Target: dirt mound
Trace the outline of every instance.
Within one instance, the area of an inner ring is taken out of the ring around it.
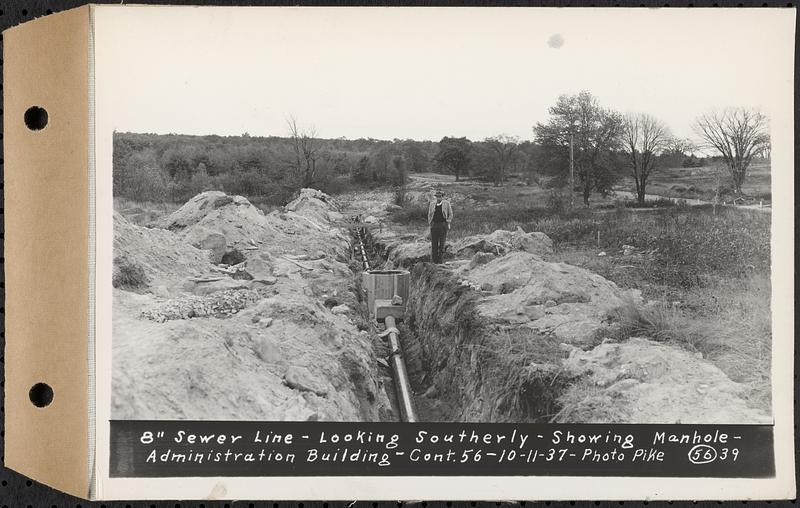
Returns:
[[[391,204],[393,201],[393,193],[385,190],[376,189],[374,190],[360,190],[356,192],[337,196],[337,200],[343,209],[347,209],[355,215],[368,216],[372,215],[380,219],[388,215],[389,211],[396,209],[396,205]]]
[[[300,191],[300,195],[283,208],[288,213],[294,212],[302,215],[310,219],[315,219],[319,222],[326,222],[341,219],[342,215],[334,210],[338,206],[331,197],[319,190],[305,188]]]
[[[239,253],[245,259],[260,257],[265,252],[272,254],[315,255],[321,252],[325,255],[343,260],[347,254],[347,238],[333,225],[343,217],[336,209],[337,205],[330,197],[315,189],[303,189],[297,199],[288,204],[283,212],[275,211],[265,215],[242,196],[230,196],[218,191],[208,191],[194,197],[178,210],[158,222],[158,226],[175,232],[185,241],[197,247],[209,249],[212,262],[221,263],[226,254]],[[224,238],[225,247],[219,245]]]
[[[173,213],[156,222],[156,226],[175,232],[186,242],[198,247],[214,235],[224,238],[227,251],[234,248],[244,249],[255,247],[258,239],[262,239],[279,233],[272,221],[268,220],[262,212],[242,196],[231,196],[219,191],[206,191],[194,197]]]
[[[744,401],[744,387],[728,378],[719,368],[681,348],[666,345],[642,338],[633,338],[621,343],[604,343],[589,351],[574,349],[564,365],[570,375],[583,378],[562,396],[563,408],[557,420],[561,422],[646,423],[749,423],[770,423],[771,417],[748,407]]]
[[[152,287],[161,285],[171,288],[187,277],[200,276],[211,272],[211,265],[205,252],[186,243],[172,232],[156,228],[148,228],[132,224],[119,214],[114,213],[114,243],[115,271],[124,263],[142,268]]]
[[[174,231],[183,229],[196,224],[215,210],[222,208],[229,204],[249,206],[249,202],[244,198],[240,196],[230,196],[220,191],[207,191],[193,197],[179,209],[167,216],[155,221],[154,226]]]
[[[115,247],[124,255],[134,255],[148,271],[151,286],[168,283],[171,291],[149,294],[117,289],[114,294],[113,390],[112,411],[113,418],[303,420],[375,421],[395,419],[384,384],[390,379],[375,359],[371,337],[358,330],[351,313],[340,310],[357,307],[352,288],[355,275],[348,269],[349,238],[338,229],[338,204],[320,191],[305,189],[285,210],[264,214],[244,198],[217,192],[203,192],[157,223],[161,228],[146,229],[133,226],[117,216]]]
[[[633,290],[622,290],[617,285],[601,276],[572,265],[544,261],[538,255],[527,252],[513,252],[504,256],[497,257],[483,264],[472,263],[460,269],[458,274],[472,285],[483,289],[485,295],[476,306],[486,318],[492,321],[525,326],[546,334],[552,334],[561,341],[572,344],[591,345],[605,326],[608,312],[630,301],[641,302],[640,292]]]
[[[148,302],[147,296],[115,291],[114,320],[112,417],[124,419],[211,419],[375,421],[390,416],[390,407],[383,388],[383,378],[376,374],[369,338],[355,329],[344,317],[325,312],[311,302],[293,299],[281,303],[283,308],[272,313],[273,307],[251,308],[227,319],[203,318],[172,320],[161,323],[135,317],[136,310]],[[302,322],[314,307],[317,311],[313,327]],[[306,385],[297,384],[297,369],[302,369]],[[316,390],[310,391],[303,386],[313,386]]]
[[[490,234],[469,236],[456,242],[452,249],[456,257],[469,257],[479,252],[493,253],[499,255],[518,250],[542,256],[553,254],[553,242],[548,236],[540,232],[533,232],[527,233],[519,227],[515,231],[497,230]]]
[[[448,241],[445,251],[445,259],[467,259],[480,252],[501,255],[515,251],[527,252],[543,257],[553,253],[553,244],[551,239],[542,232],[533,232],[527,233],[519,227],[514,231],[497,230],[490,234],[469,236],[461,239],[454,243]],[[431,246],[429,237],[420,237],[416,235],[398,235],[387,228],[381,231],[373,231],[373,240],[379,247],[381,256],[396,267],[409,267],[419,262],[430,261],[430,252]]]

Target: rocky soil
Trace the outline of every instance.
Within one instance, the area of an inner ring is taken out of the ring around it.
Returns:
[[[115,214],[115,280],[130,280],[118,275],[130,272],[143,274],[114,289],[113,320],[112,419],[226,419],[371,421],[395,420],[386,390],[391,390],[389,372],[377,362],[372,337],[354,325],[356,302],[353,290],[355,275],[348,266],[349,236],[339,227],[340,205],[321,192],[304,188],[300,197],[281,210],[265,215],[244,198],[211,191],[200,194],[150,228],[137,226]]]

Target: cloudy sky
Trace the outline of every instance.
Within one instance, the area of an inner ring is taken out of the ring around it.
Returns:
[[[583,9],[306,8],[110,7],[98,8],[96,27],[98,65],[109,66],[98,73],[97,87],[113,91],[113,126],[118,131],[236,135],[287,135],[286,117],[294,115],[302,126],[313,125],[320,137],[440,139],[445,134],[480,139],[503,132],[530,140],[534,123],[547,120],[547,111],[559,95],[589,90],[605,105],[623,112],[648,112],[664,120],[678,136],[692,136],[691,124],[697,115],[714,107],[751,106],[770,112],[773,87],[791,80],[793,11],[773,9]]]

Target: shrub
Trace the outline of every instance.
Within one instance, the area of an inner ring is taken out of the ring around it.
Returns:
[[[401,185],[395,188],[393,196],[393,200],[394,204],[403,207],[406,205],[407,199],[407,191],[405,185]]]
[[[659,197],[658,199],[652,200],[647,200],[643,203],[640,203],[636,200],[625,200],[623,205],[627,208],[662,208],[671,207],[677,204],[669,198],[665,197]]]
[[[547,197],[546,206],[547,210],[554,214],[563,214],[567,210],[568,200],[561,188],[557,189],[551,190]]]
[[[577,217],[566,219],[555,216],[546,218],[533,222],[530,226],[530,230],[542,232],[552,239],[555,245],[564,244],[579,244],[588,242],[593,238],[597,228],[596,221]]]
[[[120,256],[115,258],[113,263],[114,267],[114,272],[112,276],[112,285],[114,288],[136,290],[144,288],[149,284],[149,280],[142,266],[132,261],[125,256]]]
[[[391,215],[391,220],[394,222],[405,225],[412,224],[421,224],[427,221],[427,205],[413,204],[394,211]]]

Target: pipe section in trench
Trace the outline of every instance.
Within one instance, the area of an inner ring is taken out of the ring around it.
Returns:
[[[392,368],[397,400],[402,422],[418,422],[417,414],[413,399],[413,394],[401,348],[399,333],[394,316],[389,315],[384,318],[386,329],[380,336],[388,335],[390,351],[390,363]],[[355,234],[358,241],[358,248],[364,267],[364,275],[370,272],[370,265],[364,244],[364,237],[361,230],[356,227]],[[374,312],[373,306],[375,298],[375,283],[366,285],[370,315]],[[362,281],[366,280],[366,277],[362,277]]]
[[[393,316],[387,316],[385,320],[386,328],[389,337],[391,365],[393,371],[398,402],[400,410],[402,421],[407,422],[416,422],[418,421],[409,379],[399,340],[399,333],[395,325],[395,320]]]

